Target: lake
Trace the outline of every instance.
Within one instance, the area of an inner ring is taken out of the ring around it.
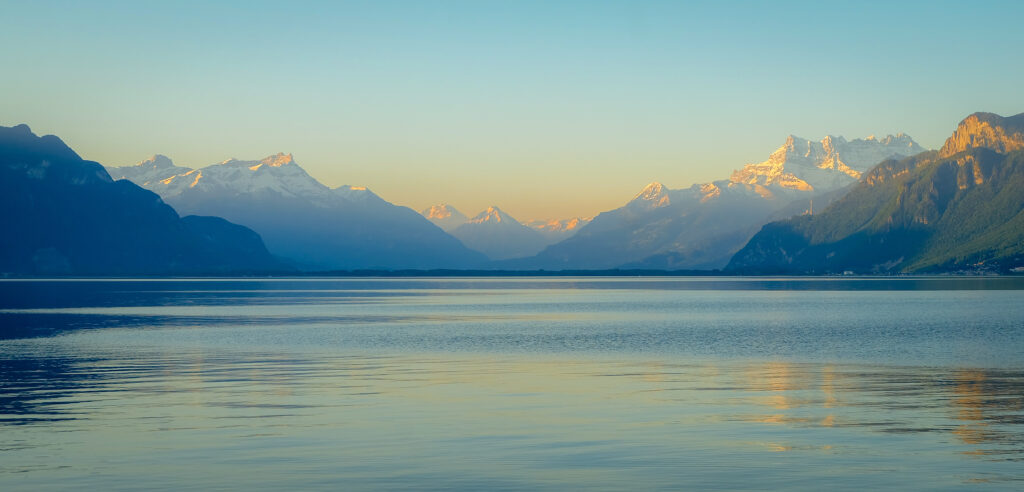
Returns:
[[[519,490],[840,489],[1019,490],[1024,487],[1024,278],[383,278],[0,280],[0,490],[243,489],[404,489]]]

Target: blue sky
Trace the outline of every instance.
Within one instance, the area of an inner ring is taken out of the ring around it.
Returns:
[[[365,185],[393,202],[418,209],[445,200],[470,215],[494,203],[520,219],[589,215],[619,206],[651,180],[676,188],[727,176],[732,169],[764,158],[791,133],[815,140],[832,133],[852,138],[905,131],[927,147],[939,147],[961,118],[977,110],[1011,115],[1024,111],[1024,51],[1024,2],[687,2],[27,2],[2,0],[0,125],[27,123],[38,133],[56,133],[86,158],[110,165],[128,165],[156,153],[166,153],[180,165],[201,166],[233,157],[255,159],[277,152],[291,152],[310,173],[328,185]]]

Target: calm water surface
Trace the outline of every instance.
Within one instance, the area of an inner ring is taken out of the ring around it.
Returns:
[[[83,489],[639,489],[1024,489],[1024,278],[780,279],[706,278],[504,278],[500,279],[364,279],[0,281],[0,490]]]

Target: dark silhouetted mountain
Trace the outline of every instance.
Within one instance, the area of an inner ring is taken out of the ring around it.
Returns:
[[[168,203],[184,213],[219,216],[251,228],[261,235],[271,252],[294,260],[300,268],[311,270],[345,269],[472,268],[487,263],[484,255],[471,250],[411,209],[391,204],[363,187],[343,186],[331,189],[311,177],[294,160],[290,154],[277,154],[258,161],[229,160],[199,169],[177,168],[167,162],[117,168],[115,172],[137,180],[146,188],[157,193]]]
[[[0,205],[5,212],[0,219],[0,272],[32,275],[47,274],[102,275],[229,273],[279,270],[285,267],[268,253],[258,235],[249,229],[212,217],[181,217],[155,194],[125,180],[114,181],[99,163],[83,160],[56,136],[37,137],[25,124],[14,127],[0,127]]]
[[[835,192],[855,183],[862,173],[887,157],[915,154],[924,150],[908,136],[901,134],[880,139],[873,137],[849,141],[841,137],[827,136],[818,143],[792,136],[764,162],[747,165],[733,173],[729,179],[694,185],[687,189],[671,190],[658,183],[651,183],[623,207],[599,215],[570,238],[548,247],[535,257],[502,264],[507,267],[557,269],[595,268],[690,269],[722,268],[737,251],[766,223],[785,214],[809,212],[813,205],[822,208],[837,196]]]
[[[964,119],[940,151],[921,154],[907,159],[886,161],[865,174],[853,190],[822,213],[768,224],[731,260],[728,269],[756,273],[835,273],[849,271],[860,273],[969,271],[1004,271],[1024,265],[1024,127],[1024,113],[1007,119],[988,113],[977,113]]]

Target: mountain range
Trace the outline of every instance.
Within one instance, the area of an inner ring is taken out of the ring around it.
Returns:
[[[158,194],[169,204],[183,213],[216,215],[250,227],[261,235],[272,253],[294,260],[294,265],[303,270],[474,268],[486,264],[487,258],[481,253],[471,250],[412,210],[389,203],[364,187],[351,186],[327,187],[312,177],[296,163],[292,155],[280,153],[257,161],[231,159],[198,169],[174,166],[170,159],[159,155],[133,166],[110,168],[112,175],[126,178]]]
[[[11,274],[47,275],[103,275],[233,273],[282,271],[288,268],[269,253],[258,235],[249,229],[216,217],[180,216],[155,194],[124,180],[114,181],[99,163],[84,160],[55,135],[37,136],[25,124],[12,127],[0,127],[0,206],[6,211],[0,218],[0,272]]]
[[[812,210],[816,198],[820,209],[845,192],[869,167],[888,157],[916,154],[924,150],[905,134],[848,141],[843,137],[827,136],[817,143],[791,135],[765,162],[746,165],[725,179],[674,191],[654,182],[621,208],[600,214],[592,220],[544,221],[529,228],[494,206],[470,219],[448,204],[433,206],[414,218],[408,209],[392,205],[363,188],[347,186],[330,189],[307,174],[290,155],[280,154],[257,161],[229,160],[199,169],[182,168],[160,154],[133,166],[111,169],[113,175],[129,179],[157,193],[182,213],[217,215],[257,230],[273,254],[296,259],[302,269],[413,268],[603,269],[614,268],[681,269],[719,269],[767,222]]]
[[[492,206],[460,225],[449,232],[468,247],[483,253],[493,260],[497,260],[527,256],[535,254],[548,244],[548,239],[535,230],[522,224],[514,218],[496,207]]]
[[[814,142],[791,135],[766,161],[745,165],[727,178],[676,190],[652,182],[621,207],[588,219],[521,222],[494,206],[470,218],[445,203],[419,212],[387,202],[363,186],[326,187],[304,171],[289,153],[249,161],[232,159],[197,169],[179,166],[160,154],[132,166],[106,168],[80,157],[55,136],[36,136],[26,125],[0,129],[0,203],[10,211],[0,222],[0,274],[65,274],[100,275],[234,273],[300,270],[408,269],[722,269],[736,273],[876,273],[1020,270],[1024,264],[1024,114],[1005,118],[991,113],[975,113],[963,120],[939,151],[926,151],[905,134],[851,140],[832,135]]]
[[[1024,266],[1024,113],[1006,118],[990,113],[975,113],[964,119],[939,151],[928,152],[899,160],[887,160],[866,173],[850,192],[820,214],[796,217],[765,225],[727,265],[731,271],[754,273],[877,273],[967,271],[1006,271]]]
[[[421,214],[436,225],[460,240],[465,245],[488,256],[491,260],[499,260],[532,256],[547,246],[563,240],[575,234],[580,228],[588,223],[590,219],[576,218],[557,220],[538,220],[522,223],[495,206],[491,207],[470,219],[450,205],[443,203],[423,210]]]
[[[856,183],[861,174],[887,157],[913,155],[924,150],[907,135],[900,134],[879,139],[873,137],[848,141],[842,137],[828,136],[816,143],[792,135],[765,161],[744,166],[726,179],[694,185],[684,189],[672,190],[657,182],[650,184],[622,207],[600,214],[570,238],[546,248],[534,257],[504,263],[511,268],[577,269],[638,268],[661,269],[711,269],[724,267],[733,255],[768,221],[812,210],[816,199],[820,208],[842,194],[845,187]]]

